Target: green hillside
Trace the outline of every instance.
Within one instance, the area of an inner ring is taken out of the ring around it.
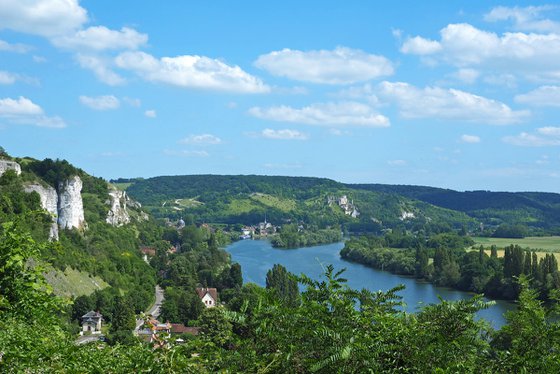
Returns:
[[[192,175],[188,176],[165,176],[147,179],[117,180],[116,183],[132,183],[126,191],[157,217],[177,219],[192,214],[197,222],[206,222],[230,224],[255,224],[264,220],[266,214],[268,221],[280,224],[284,222],[301,222],[321,228],[334,225],[341,225],[351,232],[378,232],[386,228],[401,226],[414,230],[429,227],[442,226],[456,228],[477,226],[476,221],[463,213],[442,208],[393,193],[375,192],[352,188],[332,180],[320,178],[265,176],[241,176]],[[345,195],[359,213],[356,218],[346,214],[336,201]]]
[[[153,288],[156,282],[155,270],[144,262],[139,251],[139,246],[155,244],[160,238],[161,230],[153,221],[133,220],[130,224],[119,227],[114,227],[105,222],[109,210],[108,199],[109,186],[105,180],[93,176],[63,160],[46,159],[42,161],[29,158],[22,159],[14,158],[21,165],[22,173],[18,176],[15,172],[9,171],[0,176],[0,223],[15,222],[19,230],[31,233],[33,239],[42,244],[42,250],[35,260],[41,264],[45,264],[45,274],[55,293],[70,298],[91,293],[108,287],[114,290],[116,294],[131,295],[130,301],[133,308],[138,311],[143,310],[153,300]],[[59,229],[59,241],[48,242],[49,229],[51,225],[51,217],[41,208],[39,195],[35,192],[30,193],[24,192],[24,184],[37,183],[58,189],[60,183],[75,175],[79,176],[83,184],[81,193],[86,224],[84,228],[71,230]],[[131,216],[137,216],[141,213],[131,208],[130,212]]]
[[[503,224],[513,225],[520,224],[527,226],[538,233],[558,234],[560,223],[560,194],[539,192],[506,192],[472,191],[461,192],[447,189],[419,186],[372,184],[351,184],[347,187],[375,192],[392,193],[423,201],[441,207],[463,212],[489,226],[493,227]]]

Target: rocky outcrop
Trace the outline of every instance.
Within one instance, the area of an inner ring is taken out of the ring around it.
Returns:
[[[58,223],[61,229],[84,228],[85,225],[83,203],[81,194],[82,186],[82,180],[77,176],[73,176],[64,182],[60,182],[58,190],[59,191],[58,200]]]
[[[29,184],[24,186],[24,190],[28,193],[35,192],[40,196],[41,207],[51,214],[53,221],[50,228],[49,237],[50,240],[58,240],[58,227],[57,223],[58,215],[58,197],[57,193],[55,189],[49,186],[44,186],[35,182],[34,184]]]
[[[125,193],[127,192],[113,189],[108,192],[110,199],[108,203],[110,207],[106,221],[106,222],[114,226],[121,226],[130,222],[130,216],[127,207],[127,203],[132,202]]]
[[[21,168],[19,164],[13,161],[6,160],[0,159],[0,177],[5,172],[8,170],[15,170],[17,175],[21,175]]]

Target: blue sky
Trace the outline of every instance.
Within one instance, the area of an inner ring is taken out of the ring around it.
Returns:
[[[93,174],[106,178],[190,174],[256,174],[328,177],[342,182],[416,184],[465,190],[560,191],[560,4],[548,3],[472,1],[394,2],[390,5],[364,1],[258,1],[231,2],[155,1],[0,0],[0,144],[13,156],[64,158]]]

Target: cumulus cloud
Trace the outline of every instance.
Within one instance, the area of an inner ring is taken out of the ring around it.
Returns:
[[[99,51],[106,50],[118,50],[122,49],[129,50],[133,50],[147,43],[148,36],[128,27],[124,27],[120,30],[111,30],[104,26],[95,26],[80,30],[73,34],[60,36],[53,39],[53,44],[59,47],[74,49],[82,49]]]
[[[403,50],[403,52],[425,56],[429,55],[437,61],[443,61],[462,68],[471,67],[485,68],[506,73],[514,72],[522,74],[533,79],[554,80],[560,80],[560,34],[552,33],[547,34],[514,32],[508,32],[501,35],[479,29],[469,24],[462,23],[460,24],[450,24],[441,30],[439,43],[441,47],[430,50],[418,51],[413,49]],[[419,36],[419,40],[430,41]]]
[[[339,103],[324,103],[314,104],[301,108],[295,108],[288,106],[279,106],[266,108],[254,107],[249,110],[249,114],[255,117],[268,120],[315,125],[335,127],[342,126],[385,127],[391,126],[388,118],[375,112],[370,106],[361,103],[353,102],[343,102]]]
[[[269,139],[286,140],[305,140],[309,137],[300,131],[287,129],[278,130],[268,129],[268,128],[263,130],[260,134],[261,137]]]
[[[81,95],[79,99],[82,104],[92,109],[101,111],[108,110],[116,109],[120,107],[120,103],[119,99],[112,95],[106,95],[94,97],[90,97]]]
[[[437,41],[426,39],[419,36],[409,38],[405,41],[401,47],[401,52],[406,54],[425,55],[432,54],[440,51],[442,48],[441,44]]]
[[[456,71],[453,75],[453,77],[462,82],[468,84],[474,84],[480,75],[480,72],[474,69],[467,68],[463,68]]]
[[[480,143],[481,140],[479,136],[465,134],[461,136],[461,140],[463,143],[467,143],[471,144]]]
[[[237,66],[230,66],[217,59],[212,59],[204,56],[188,55],[173,57],[165,57],[158,59],[151,55],[143,52],[125,52],[116,57],[117,67],[134,72],[143,79],[156,83],[163,83],[183,87],[245,93],[260,93],[269,92],[270,88],[259,79],[247,73]]]
[[[7,41],[0,40],[0,51],[10,52],[19,53],[25,53],[32,49],[28,46],[23,44],[14,44],[6,42]]]
[[[0,99],[0,117],[12,123],[21,124],[29,124],[44,127],[61,128],[66,126],[65,122],[58,116],[50,117],[46,116],[42,108],[27,98],[21,96],[17,99],[8,98]]]
[[[157,116],[157,114],[155,110],[146,110],[144,113],[145,116],[149,118],[156,118]]]
[[[101,81],[109,85],[114,86],[123,84],[125,81],[125,79],[113,71],[110,66],[110,62],[106,59],[97,56],[78,54],[77,53],[76,58],[81,67],[89,70],[93,71],[97,78]]]
[[[528,93],[515,96],[515,102],[538,106],[547,106],[560,107],[560,86],[541,86],[536,89],[529,92]]]
[[[320,50],[304,51],[285,49],[259,56],[255,63],[258,68],[263,69],[274,75],[288,78],[299,81],[327,84],[346,84],[369,80],[381,77],[392,75],[394,71],[392,64],[388,59],[382,56],[369,54],[364,51],[342,47],[338,47],[333,50]]]
[[[560,127],[555,127],[550,126],[546,127],[538,128],[535,133],[531,133],[523,132],[518,135],[514,136],[507,136],[502,139],[506,143],[518,146],[534,147],[555,146],[560,146]]]
[[[543,14],[554,8],[546,5],[544,6],[512,7],[500,6],[493,8],[489,13],[485,14],[484,19],[489,22],[505,21],[508,20],[513,22],[514,26],[517,30],[544,32],[560,32],[560,23],[544,18]]]
[[[164,150],[164,154],[168,155],[169,156],[192,157],[208,157],[209,153],[203,150]]]
[[[504,125],[522,122],[530,113],[525,110],[514,111],[504,103],[460,90],[434,87],[419,88],[405,82],[390,82],[384,81],[379,86],[379,96],[383,99],[397,104],[400,109],[400,114],[405,118],[432,118],[480,123],[485,124]]]
[[[10,29],[15,31],[47,37],[55,37],[61,35],[65,35],[79,29],[88,20],[87,11],[79,5],[78,0],[37,0],[33,1],[25,0],[4,0],[0,2],[0,29]]]
[[[187,137],[179,141],[179,143],[183,144],[206,145],[214,145],[222,143],[222,139],[214,135],[210,134],[202,134],[198,135],[190,135]]]

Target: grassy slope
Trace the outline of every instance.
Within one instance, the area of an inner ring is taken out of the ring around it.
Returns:
[[[76,270],[68,267],[63,271],[53,268],[49,266],[46,270],[45,277],[50,285],[52,286],[56,295],[66,297],[72,297],[72,298],[83,295],[88,295],[96,291],[108,287],[109,285],[99,277],[93,276],[86,272]]]
[[[528,248],[536,250],[541,250],[551,252],[560,252],[560,236],[548,236],[546,237],[528,237],[521,239],[499,238],[477,237],[473,238],[477,246],[481,245],[488,246],[495,245],[499,248],[503,248],[510,245],[518,245],[523,248]]]

